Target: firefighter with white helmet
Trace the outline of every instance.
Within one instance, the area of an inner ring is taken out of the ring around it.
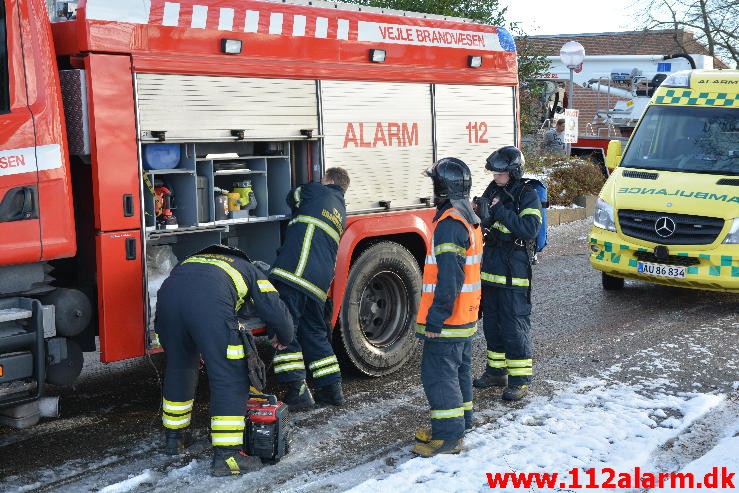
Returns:
[[[476,388],[506,387],[502,395],[503,400],[519,400],[527,394],[532,374],[532,347],[530,335],[531,291],[531,268],[529,255],[525,243],[536,238],[542,223],[541,203],[535,190],[523,182],[522,177],[525,160],[520,150],[513,146],[506,146],[495,151],[487,158],[486,169],[494,173],[494,178],[475,205],[486,233],[481,275],[482,283],[483,328],[487,344],[487,364],[485,373],[473,381]]]
[[[434,231],[423,274],[423,288],[417,319],[416,335],[424,341],[421,368],[421,377],[431,410],[431,429],[421,428],[416,433],[416,439],[420,442],[413,447],[413,452],[424,457],[460,453],[465,430],[472,427],[472,406],[471,339],[476,331],[480,302],[480,264],[483,240],[479,219],[472,209],[469,197],[472,180],[470,170],[464,162],[455,158],[442,158],[427,173],[434,181],[434,200],[438,210],[434,218]]]

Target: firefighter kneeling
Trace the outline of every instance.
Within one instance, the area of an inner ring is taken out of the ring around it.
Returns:
[[[481,296],[480,266],[483,242],[479,219],[473,211],[469,198],[471,174],[466,164],[457,158],[443,158],[426,173],[434,180],[434,200],[438,210],[434,218],[434,233],[424,268],[422,297],[418,313],[416,335],[424,340],[421,370],[422,383],[431,408],[431,429],[420,428],[416,433],[417,444],[411,449],[414,453],[427,457],[443,454],[460,453],[465,430],[472,428],[472,385],[471,362],[472,354],[471,339],[476,330]]]
[[[177,455],[194,440],[189,430],[201,354],[206,364],[211,392],[210,407],[213,456],[211,473],[215,476],[225,476],[257,470],[263,465],[261,459],[244,453],[242,449],[245,425],[245,413],[249,396],[250,381],[246,363],[248,355],[239,328],[238,315],[245,310],[252,312],[264,321],[273,347],[281,349],[292,341],[294,330],[290,314],[265,274],[241,251],[219,245],[213,245],[179,263],[164,282],[158,294],[156,316],[156,328],[166,359],[162,410],[165,433],[165,452]]]

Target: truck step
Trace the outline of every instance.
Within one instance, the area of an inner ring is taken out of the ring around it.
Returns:
[[[12,321],[17,320],[28,319],[32,317],[32,312],[33,311],[19,308],[10,308],[6,309],[0,309],[0,323]]]

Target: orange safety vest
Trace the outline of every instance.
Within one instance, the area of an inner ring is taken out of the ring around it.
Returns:
[[[438,269],[435,256],[444,252],[454,252],[459,249],[459,254],[464,253],[465,261],[463,286],[455,301],[454,308],[451,316],[444,321],[440,337],[451,338],[460,338],[469,337],[475,333],[481,299],[481,279],[480,274],[483,246],[482,228],[469,224],[459,211],[452,207],[443,213],[438,221],[451,217],[463,223],[468,230],[470,245],[465,252],[458,245],[450,244],[444,244],[434,247],[433,237],[425,262],[423,274],[423,289],[417,319],[417,333],[425,333],[425,325],[428,312],[433,303],[438,276]]]

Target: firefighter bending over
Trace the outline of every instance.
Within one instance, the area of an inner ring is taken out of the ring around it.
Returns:
[[[471,368],[472,350],[471,339],[476,330],[481,297],[480,270],[483,242],[479,218],[474,214],[469,198],[471,174],[465,162],[455,158],[445,158],[438,161],[427,173],[433,179],[434,200],[438,210],[434,218],[434,231],[423,274],[423,287],[417,321],[416,335],[424,340],[421,368],[421,378],[431,410],[431,429],[418,429],[415,436],[419,443],[412,448],[413,452],[424,457],[460,453],[464,432],[472,427],[472,377]]]
[[[483,226],[487,230],[482,268],[483,298],[483,328],[487,344],[487,364],[485,373],[474,381],[474,387],[485,388],[494,386],[506,387],[502,394],[503,400],[519,400],[527,394],[532,374],[532,346],[530,334],[531,282],[532,273],[529,254],[526,249],[526,242],[536,238],[542,223],[541,204],[535,190],[522,181],[524,157],[516,147],[506,146],[494,152],[487,158],[486,169],[494,173],[494,178],[476,204]]]
[[[350,181],[347,172],[341,168],[328,168],[320,183],[313,182],[297,187],[288,194],[287,201],[293,214],[286,231],[284,242],[274,263],[270,276],[293,317],[296,337],[287,348],[276,352],[273,360],[276,379],[288,386],[283,401],[291,411],[314,408],[315,401],[306,384],[306,365],[311,372],[316,388],[315,400],[323,404],[339,406],[344,404],[338,360],[334,354],[329,337],[330,333],[324,318],[324,310],[329,287],[333,279],[339,243],[346,224],[346,211],[344,197]]]
[[[210,387],[211,432],[213,449],[212,474],[218,477],[258,470],[262,464],[260,458],[248,456],[242,451],[246,407],[250,385],[246,364],[246,357],[242,337],[238,330],[238,315],[246,311],[255,314],[265,322],[272,345],[277,349],[286,346],[293,339],[293,323],[290,315],[275,289],[262,271],[251,263],[248,257],[239,250],[219,245],[212,245],[183,261],[175,267],[158,292],[156,315],[156,327],[166,358],[163,398],[163,423],[165,430],[165,453],[178,454],[193,441],[189,427],[197,382],[200,354],[205,361]]]

